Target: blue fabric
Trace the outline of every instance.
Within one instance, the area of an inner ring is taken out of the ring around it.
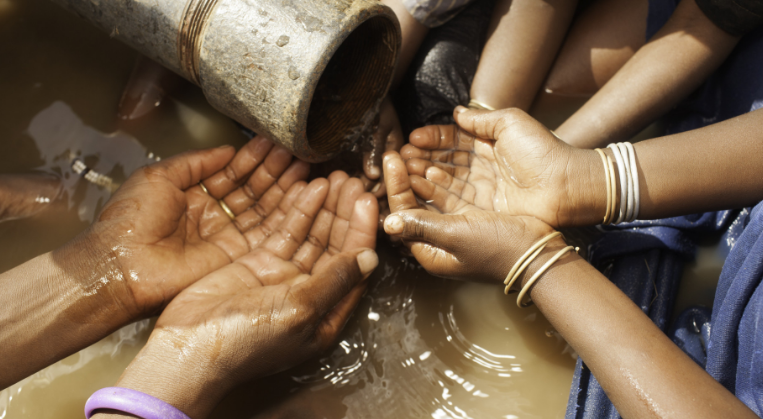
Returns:
[[[743,232],[736,242],[724,265],[716,293],[714,307],[711,320],[711,330],[707,347],[707,359],[706,370],[717,380],[760,416],[763,414],[763,209],[763,202],[750,212]]]
[[[763,412],[763,291],[763,203],[751,211],[725,211],[628,224],[605,229],[605,235],[590,248],[590,261],[624,291],[664,332],[672,309],[676,288],[681,276],[683,260],[695,254],[697,236],[724,230],[722,253],[728,256],[719,282],[712,316],[708,308],[690,308],[679,317],[669,333],[675,343],[716,379],[734,393],[760,416]],[[695,92],[666,117],[666,134],[682,132],[707,126],[763,107],[763,30],[760,29],[743,38],[724,64]],[[619,418],[618,413],[584,363],[579,359],[574,374],[566,418]],[[650,0],[646,37],[651,38],[667,21],[678,2],[674,0]]]

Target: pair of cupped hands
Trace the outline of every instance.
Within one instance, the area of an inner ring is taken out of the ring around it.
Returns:
[[[367,278],[378,264],[375,247],[379,215],[378,199],[364,189],[363,182],[342,172],[308,182],[309,164],[293,159],[287,150],[258,136],[237,152],[231,147],[189,152],[158,163],[135,172],[112,197],[83,238],[89,253],[113,255],[104,270],[122,285],[110,291],[128,318],[139,319],[162,312],[146,346],[116,384],[142,391],[171,403],[193,417],[205,417],[228,390],[240,383],[287,369],[331,346],[365,291]],[[517,109],[492,112],[455,109],[456,125],[424,127],[414,132],[399,153],[390,150],[383,157],[383,173],[391,214],[384,222],[384,231],[406,244],[423,267],[437,276],[500,282],[522,253],[554,227],[588,222],[573,215],[585,197],[568,193],[570,177],[592,161],[561,141],[544,126]],[[232,220],[217,201],[223,200],[235,216]]]

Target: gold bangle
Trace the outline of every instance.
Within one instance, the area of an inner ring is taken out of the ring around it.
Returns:
[[[208,189],[204,186],[203,182],[199,182],[199,184],[198,184],[204,193],[211,196],[209,193]]]
[[[526,308],[533,304],[531,300],[526,303],[521,302],[529,290],[538,279],[557,261],[568,253],[573,250],[577,252],[579,250],[573,246],[568,246],[558,252],[541,267],[528,281],[519,293],[517,300],[517,306],[520,308]]]
[[[594,150],[599,154],[604,166],[606,188],[606,192],[607,196],[606,201],[606,207],[605,214],[603,219],[602,224],[607,225],[610,217],[611,200],[612,198],[610,180],[610,173],[608,164],[607,157],[601,149],[597,148]]]
[[[519,258],[512,268],[504,281],[505,287],[504,293],[508,294],[515,281],[519,278],[524,271],[529,265],[542,251],[546,246],[548,242],[554,238],[563,235],[559,231],[554,231],[537,242],[524,254]]]
[[[223,200],[222,199],[218,201],[219,204],[224,211],[232,220],[236,218],[236,216]]]
[[[468,108],[473,109],[480,110],[495,111],[496,109],[482,102],[473,99],[468,103]]]

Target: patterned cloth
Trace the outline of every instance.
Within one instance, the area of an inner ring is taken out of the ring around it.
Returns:
[[[439,26],[451,19],[456,15],[474,0],[403,0],[403,4],[414,18],[424,25],[431,28]]]

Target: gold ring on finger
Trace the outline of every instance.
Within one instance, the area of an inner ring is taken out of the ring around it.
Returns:
[[[211,196],[208,190],[203,183],[204,182],[199,182],[199,185],[203,192]]]
[[[220,206],[225,212],[232,220],[236,218],[236,216],[233,212],[224,201],[222,199],[218,201]]]

